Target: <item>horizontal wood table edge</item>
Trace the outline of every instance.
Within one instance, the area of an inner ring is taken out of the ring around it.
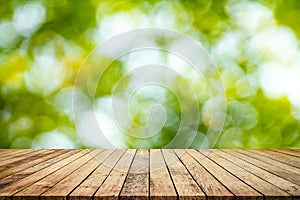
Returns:
[[[168,199],[281,199],[300,199],[300,149],[38,149],[0,149],[0,200],[12,199],[61,200],[68,199],[73,200],[112,199]]]

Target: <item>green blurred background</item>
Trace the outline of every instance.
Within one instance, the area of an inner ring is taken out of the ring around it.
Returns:
[[[165,28],[181,32],[197,41],[205,48],[217,67],[225,86],[227,102],[226,120],[223,131],[214,148],[300,148],[300,50],[299,46],[300,28],[300,0],[229,1],[221,0],[136,1],[132,0],[109,1],[93,0],[79,0],[75,1],[57,0],[30,1],[0,0],[0,148],[72,148],[101,147],[100,143],[82,143],[77,133],[72,112],[72,93],[77,72],[87,55],[100,43],[116,34],[133,29],[146,27]],[[144,97],[152,102],[157,100],[166,108],[168,116],[167,122],[157,137],[152,140],[144,141],[116,135],[112,137],[119,148],[162,148],[175,136],[180,120],[180,108],[175,96],[167,91],[156,89],[154,94],[163,93],[165,98]],[[114,132],[115,126],[106,111],[105,105],[110,97],[114,84],[126,71],[121,59],[110,67],[100,81],[95,96],[98,110],[108,132]],[[131,106],[131,112],[135,124],[142,125],[149,122],[143,108],[145,101],[142,94]],[[198,133],[190,148],[200,148],[208,128],[205,122],[206,111],[202,109],[198,111],[202,119],[198,129]],[[192,73],[186,73],[185,77],[199,92],[199,108],[203,107],[210,97]],[[185,89],[180,83],[175,82],[181,90]]]

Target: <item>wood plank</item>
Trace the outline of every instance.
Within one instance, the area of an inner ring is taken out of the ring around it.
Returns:
[[[227,150],[216,150],[215,153],[229,160],[239,166],[243,168],[253,174],[269,182],[285,191],[293,196],[300,196],[300,186],[295,184],[280,177],[263,169],[256,166],[251,163],[245,161],[228,153],[227,154]]]
[[[210,153],[201,149],[201,153],[195,150],[190,150],[188,151],[187,151],[194,159],[208,171],[218,180],[228,189],[235,195],[237,199],[254,199],[254,200],[258,199],[262,200],[263,199],[263,195],[259,193],[255,190],[231,174],[215,163],[204,155]]]
[[[102,152],[94,157],[71,174],[62,180],[50,189],[42,194],[40,197],[41,200],[50,200],[55,198],[55,200],[63,200],[83,181],[93,172],[96,170],[94,169],[100,169],[96,167],[98,167],[102,162],[101,166],[105,166],[106,167],[103,163],[114,151],[115,150],[103,150]],[[113,159],[117,159],[118,160],[123,153],[123,151],[115,151],[116,152],[112,155]],[[99,180],[99,177],[95,177],[91,183],[93,184]],[[101,170],[101,172],[106,178],[107,174],[106,173]],[[107,167],[110,170],[112,169],[108,167]]]
[[[104,199],[107,200],[117,200],[122,188],[123,184],[124,183],[133,160],[136,153],[136,150],[130,149],[125,152],[125,153],[119,161],[114,167],[112,171],[104,182],[100,187],[98,191],[96,192],[94,196],[94,200]],[[85,193],[82,194],[75,190],[70,196],[70,200],[81,200],[81,198],[84,194]],[[75,197],[79,197],[80,198],[75,198]]]
[[[153,200],[160,200],[164,199],[171,200],[176,200],[177,198],[176,190],[175,189],[169,173],[166,166],[164,159],[162,155],[161,150],[157,150],[151,149],[150,152],[150,199]]]
[[[240,158],[266,170],[281,177],[294,183],[298,185],[300,185],[300,178],[299,173],[300,175],[300,169],[296,168],[293,167],[288,165],[268,158],[263,156],[258,155],[249,151],[239,150],[228,150],[228,153],[238,156]]]
[[[0,156],[2,153],[6,153],[17,150],[15,149],[0,149]]]
[[[25,155],[20,156],[6,160],[1,162],[0,167],[0,173],[5,170],[9,169],[16,166],[24,164],[44,156],[53,152],[53,150],[41,150],[39,151],[35,151],[31,153],[28,153]]]
[[[0,193],[1,195],[0,200],[10,198],[14,194],[29,186],[39,180],[58,170],[59,169],[68,164],[76,159],[81,157],[88,153],[89,153],[90,150],[80,150],[82,151],[78,151],[74,154],[52,165],[33,174],[13,183],[6,186],[0,189]]]
[[[207,196],[208,199],[213,200],[229,200],[234,199],[234,195],[213,176],[202,166],[195,160],[186,151],[190,150],[174,150],[177,155],[182,162],[191,174],[195,180],[202,189]],[[185,151],[185,152],[184,153],[181,151]]]
[[[285,164],[290,165],[297,168],[300,168],[300,158],[292,156],[286,155],[288,154],[283,154],[275,151],[269,150],[248,150],[250,151],[263,156],[267,157]]]
[[[147,200],[149,196],[149,151],[147,150],[142,150],[138,149],[132,164],[130,168],[124,184],[120,194],[120,198],[121,200],[126,199],[142,199]]]
[[[186,199],[206,199],[206,196],[191,176],[188,171],[177,157],[174,152],[175,151],[171,150],[163,149],[162,152],[170,174],[176,189],[179,198]]]
[[[69,200],[72,199],[78,199],[82,200],[87,199],[92,199],[94,194],[107,177],[113,168],[116,162],[117,163],[120,158],[124,154],[125,150],[115,150],[114,152],[111,150],[107,150],[103,153],[107,154],[104,156],[102,156],[102,159],[97,159],[100,166],[99,165],[95,171],[94,171],[74,190],[72,192],[69,196]]]
[[[17,149],[0,149],[0,152],[10,151],[15,150]]]
[[[281,150],[283,149],[277,150],[278,149],[273,149],[273,151],[275,151],[289,155],[299,158],[300,158],[300,152],[296,152],[288,149]]]
[[[91,153],[88,153],[83,156],[78,158],[79,159],[74,160],[67,165],[66,165],[62,167],[56,171],[43,178],[32,184],[26,188],[13,195],[13,199],[21,200],[27,199],[29,200],[35,198],[33,199],[38,199],[39,196],[43,193],[51,188],[55,185],[60,181],[76,170],[83,165],[89,161],[94,157]],[[98,151],[99,154],[102,150],[92,150],[94,151]]]
[[[52,163],[47,162],[47,160],[60,155],[67,152],[67,150],[58,150],[46,156],[44,156],[35,160],[25,163],[21,165],[16,166],[1,172],[0,175],[0,189],[2,184],[9,180],[10,182],[11,183],[31,174],[36,171],[41,169],[44,168],[45,164],[48,163],[48,165],[54,163],[51,161]]]
[[[13,154],[20,153],[24,151],[26,151],[24,152],[28,151],[28,149],[2,149],[4,150],[0,152],[0,158],[3,156],[12,155]]]
[[[8,153],[0,156],[0,163],[1,163],[6,160],[13,159],[11,158],[16,158],[21,156],[26,155],[29,153],[31,153],[36,151],[38,150],[25,149],[27,150],[13,151]]]
[[[299,150],[190,150],[169,150],[34,150],[10,150],[0,151],[0,169],[4,169],[0,173],[0,200],[9,199],[57,200],[62,199],[75,200],[110,199],[108,200],[128,199],[214,199],[300,199],[300,185]]]
[[[279,188],[264,180],[250,173],[244,169],[236,165],[222,157],[214,153],[215,151],[216,150],[212,150],[207,156],[209,158],[214,162],[221,166],[230,173],[240,179],[240,181],[244,182],[265,196],[265,199],[274,199],[274,197],[278,198],[279,199],[292,199],[292,196]]]

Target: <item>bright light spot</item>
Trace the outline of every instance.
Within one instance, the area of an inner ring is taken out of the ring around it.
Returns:
[[[284,64],[287,64],[295,60],[298,53],[298,41],[295,36],[292,30],[286,27],[282,27],[278,28],[266,28],[257,33],[253,37],[249,42],[249,51],[251,51],[257,56],[267,60],[271,60],[275,62],[280,62]]]
[[[19,36],[14,27],[12,23],[8,21],[2,21],[0,24],[0,47],[7,48],[11,47],[15,45],[19,38]]]
[[[154,24],[151,24],[158,28],[164,28],[171,29],[174,27],[176,20],[176,13],[174,9],[174,7],[169,4],[165,3],[160,3],[162,4],[157,4],[157,6],[155,7],[161,8],[155,13],[154,20]]]
[[[98,44],[115,35],[128,31],[139,28],[163,28],[181,31],[182,32],[187,32],[194,33],[195,31],[192,27],[193,20],[193,16],[186,11],[180,3],[159,2],[152,8],[150,14],[144,11],[139,9],[133,9],[128,12],[118,12],[111,15],[100,17],[97,18],[98,22],[98,27],[92,31],[93,34],[87,33],[88,37],[92,35],[94,44]],[[102,13],[102,11],[106,5],[104,4],[99,4],[97,13]]]
[[[151,11],[150,16],[148,19],[149,23],[151,27],[160,28],[170,29],[175,30],[186,33],[186,32],[190,32],[194,29],[192,28],[193,20],[193,15],[185,10],[183,6],[179,3],[175,1],[171,2],[172,1],[161,1],[156,4]]]
[[[218,60],[223,59],[221,60],[232,59],[236,58],[241,52],[241,48],[240,50],[242,40],[243,38],[244,37],[242,32],[238,31],[233,31],[224,34],[214,47],[212,52],[213,52],[215,59]]]
[[[61,62],[53,55],[52,48],[45,47],[41,54],[35,56],[35,60],[30,69],[25,74],[25,82],[28,90],[33,93],[40,94],[45,96],[50,94],[59,88],[63,82],[66,74],[66,70],[62,62]]]
[[[299,80],[300,74],[300,63],[296,63],[296,64],[290,67],[286,67],[273,63],[269,63],[261,66],[260,80],[261,86],[268,97],[273,98],[279,98],[287,96],[292,104],[297,107],[300,107],[300,78]]]
[[[300,70],[300,63],[299,61],[295,63],[295,65],[288,69],[288,75],[286,78],[287,84],[286,82],[287,87],[287,89],[286,87],[288,97],[291,103],[296,107],[300,108]]]
[[[32,35],[39,27],[45,20],[46,16],[46,10],[44,6],[41,3],[37,2],[30,2],[16,8],[13,17],[13,23],[18,32],[22,35],[26,37],[28,37]]]
[[[25,116],[23,117],[22,117],[18,119],[11,124],[9,128],[9,139],[13,139],[18,133],[18,132],[30,129],[32,127],[33,123],[31,119],[29,117]]]
[[[286,94],[286,88],[288,87],[288,83],[285,78],[289,78],[287,75],[287,70],[285,69],[280,65],[276,63],[268,63],[261,66],[260,71],[260,83],[262,88],[267,96],[271,98],[280,98],[285,96]]]
[[[142,66],[154,64],[159,64],[163,65],[164,63],[163,53],[161,51],[157,50],[149,50],[149,49],[147,50],[135,51],[128,54],[127,54],[126,58],[127,58],[124,63],[124,68],[128,71]]]
[[[125,148],[124,141],[122,134],[115,124],[112,118],[104,112],[98,111],[96,107],[96,111],[87,111],[81,114],[79,118],[77,129],[80,136],[81,141],[88,147],[107,148]]]
[[[167,56],[167,67],[168,67],[174,70],[179,74],[183,76],[190,75],[191,75],[190,69],[193,67],[190,64],[180,57],[174,54],[170,53]]]
[[[227,6],[228,11],[239,26],[247,30],[252,32],[257,30],[260,28],[268,26],[273,26],[275,25],[275,21],[273,17],[272,11],[262,5],[261,4],[248,1],[241,1],[240,3],[234,4]]]
[[[103,18],[99,21],[99,23],[98,27],[94,33],[93,38],[94,36],[94,42],[97,44],[115,35],[141,27],[148,27],[145,23],[146,17],[143,13],[137,12],[125,13],[127,12],[119,12],[112,15],[107,16]]]
[[[226,114],[224,108],[223,109],[224,99],[223,97],[212,97],[204,103],[202,110],[202,117],[203,121],[206,126],[207,127],[213,130],[220,130],[222,129],[224,124],[223,124],[225,117]]]
[[[65,134],[60,132],[56,130],[52,130],[54,131],[47,132],[37,135],[34,139],[32,143],[32,148],[39,149],[43,148],[50,149],[68,149],[75,148],[74,144],[71,139],[66,136]]]

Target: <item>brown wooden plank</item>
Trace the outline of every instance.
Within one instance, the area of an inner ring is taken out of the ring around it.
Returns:
[[[165,199],[172,200],[172,199],[176,200],[177,198],[176,189],[175,191],[174,185],[172,181],[161,152],[161,150],[152,150],[154,149],[150,150],[150,199],[153,200],[160,200]]]
[[[52,165],[33,174],[13,183],[6,186],[0,189],[0,193],[1,195],[0,200],[9,198],[14,194],[29,186],[39,180],[54,172],[68,164],[78,158],[83,156],[89,152],[91,150],[82,150],[80,151],[76,151],[76,153]]]
[[[6,153],[4,152],[8,153],[8,152],[16,150],[17,149],[0,149],[0,156],[2,153]]]
[[[283,154],[275,151],[269,150],[248,150],[250,151],[263,156],[267,157],[285,164],[290,165],[297,168],[300,168],[300,158],[292,156],[286,155],[288,154]]]
[[[25,163],[27,163],[39,158],[43,157],[44,156],[52,153],[54,151],[52,150],[41,150],[39,151],[33,151],[32,153],[28,153],[25,155],[20,156],[18,157],[12,158],[8,160],[4,161],[1,162],[0,167],[0,173],[5,170],[21,165]]]
[[[43,168],[45,168],[41,166],[45,166],[46,163],[53,164],[53,163],[51,160],[52,163],[47,162],[47,160],[60,155],[68,151],[64,150],[58,150],[50,154],[37,159],[11,168],[1,172],[0,175],[0,188],[3,183],[7,183],[6,181],[10,180],[8,181],[11,183],[31,174],[34,172]]]
[[[35,150],[27,149],[25,150],[18,150],[12,151],[6,154],[0,156],[0,163],[4,162],[2,161],[11,160],[9,159],[20,157],[24,155],[28,155],[26,154],[31,153],[39,150]]]
[[[15,156],[10,157],[10,156],[5,159],[3,159],[0,163],[0,172],[10,167],[11,167],[11,165],[15,163],[17,164],[17,162],[23,159],[30,158],[28,157],[34,156],[38,154],[42,153],[44,152],[36,151],[30,151],[21,155]]]
[[[136,150],[134,150],[128,149],[119,161],[114,167],[112,171],[104,182],[100,187],[98,191],[96,192],[94,196],[94,200],[104,199],[107,200],[117,200],[122,188],[124,182],[128,173],[129,169],[131,165],[136,152]],[[70,200],[81,200],[82,194],[78,191],[75,190],[70,196]]]
[[[112,150],[107,150],[103,153],[107,154],[104,156],[100,156],[102,157],[101,159],[97,159],[100,166],[87,177],[69,196],[69,200],[76,199],[81,200],[88,199],[92,199],[94,194],[110,173],[114,166],[122,156],[124,154],[125,150],[115,150],[112,154]]]
[[[212,150],[207,156],[209,158],[214,162],[216,163],[235,176],[240,179],[240,181],[244,182],[253,188],[261,193],[265,196],[265,199],[274,199],[274,197],[278,198],[279,199],[292,199],[292,196],[279,188],[264,180],[250,173],[244,169],[220,156],[214,153],[215,151],[216,150]]]
[[[120,198],[121,200],[126,199],[142,199],[147,200],[149,196],[149,151],[147,150],[142,150],[138,149],[132,164],[130,168],[124,184],[120,194]]]
[[[239,166],[243,168],[253,174],[269,182],[285,191],[293,196],[300,196],[300,186],[295,184],[280,177],[263,169],[256,166],[251,163],[245,161],[228,153],[227,154],[227,150],[216,150],[213,152],[229,160]]]
[[[275,151],[285,154],[290,155],[295,157],[300,158],[300,152],[296,152],[288,149],[283,149],[285,150],[281,149],[277,150],[278,149],[273,149],[273,151]]]
[[[218,180],[228,189],[235,195],[237,199],[263,199],[263,195],[259,193],[249,186],[228,172],[205,156],[204,155],[210,153],[203,150],[201,150],[202,153],[198,152],[195,150],[191,150],[187,152],[204,167],[208,171]]]
[[[55,198],[55,200],[63,200],[83,181],[96,169],[100,172],[106,177],[108,174],[101,170],[101,171],[97,167],[111,155],[114,151],[114,150],[104,150],[89,161],[76,170],[71,174],[62,180],[50,189],[41,195],[40,198],[42,200],[50,200]],[[112,155],[113,159],[118,160],[123,153],[123,151],[115,151],[116,152]],[[89,183],[93,184],[96,182],[98,182],[100,177],[96,177]],[[109,169],[109,171],[112,169],[102,164],[101,166],[104,166]]]
[[[264,169],[281,177],[294,183],[298,185],[300,185],[300,169],[293,167],[288,165],[260,155],[258,155],[252,152],[243,150],[228,150],[228,153],[233,154],[237,156],[242,159],[254,164],[255,165]]]
[[[189,150],[174,150],[177,155],[191,174],[195,180],[202,189],[207,196],[208,199],[213,200],[229,200],[234,199],[234,195],[213,176],[202,166],[185,151],[191,151]]]
[[[300,197],[300,175],[298,165],[299,159],[297,150],[198,150],[202,153],[192,150],[142,150],[138,150],[136,159],[134,159],[136,150],[118,150],[106,157],[94,158],[94,154],[86,150],[5,150],[8,154],[0,154],[4,162],[0,162],[0,166],[10,168],[0,172],[0,196],[0,200],[7,199],[97,199],[132,199],[136,198],[155,199],[191,198],[196,199],[231,199],[234,194],[236,199],[261,199],[265,194],[265,199],[286,199],[292,196],[296,199]],[[195,193],[195,189],[200,191],[201,195]],[[102,159],[106,160],[102,163],[97,163]],[[98,149],[91,152],[99,153]]]
[[[2,156],[10,155],[11,154],[15,154],[17,152],[27,151],[27,149],[1,149],[0,156],[0,160]]]
[[[174,152],[173,150],[162,149],[163,156],[164,158],[170,173],[176,189],[179,198],[188,199],[206,199],[206,197],[204,193],[193,179],[189,173],[188,171],[177,157]]]
[[[5,154],[9,154],[19,152],[23,152],[24,151],[25,152],[29,150],[30,149],[1,149],[2,151],[0,154],[1,155]]]
[[[23,199],[21,200],[27,199],[29,200],[34,198],[37,199],[43,193],[51,188],[55,185],[60,181],[76,170],[83,165],[89,161],[94,157],[91,153],[89,153],[73,161],[54,172],[43,178],[32,184],[26,188],[13,195],[13,199],[19,199],[17,200]],[[99,154],[102,150],[92,150],[94,151],[98,151]]]

